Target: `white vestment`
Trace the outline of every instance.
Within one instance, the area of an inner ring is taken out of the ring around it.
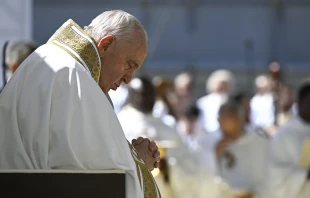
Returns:
[[[273,101],[273,96],[271,93],[267,93],[262,95],[257,94],[251,99],[250,104],[251,112],[250,116],[251,122],[253,125],[263,127],[263,128],[267,128],[273,125],[275,120],[275,107]]]
[[[181,141],[175,129],[167,125],[163,122],[161,118],[154,117],[151,113],[147,114],[143,113],[135,108],[128,104],[119,112],[118,117],[124,131],[125,135],[128,140],[140,137],[147,137],[151,140],[158,141],[172,141],[176,144],[177,148],[167,149],[160,148],[159,150],[165,153],[161,153],[168,162],[171,157],[175,158],[175,152],[180,152],[181,146]],[[174,166],[170,166],[169,173],[168,173],[171,178],[169,184],[163,180],[163,175],[155,173],[156,177],[155,178],[159,187],[161,188],[161,193],[163,197],[168,198],[175,198],[180,196],[174,196],[178,193],[174,186],[177,181],[178,184],[183,182],[175,179],[174,181],[175,176],[174,171]],[[161,147],[160,143],[158,146]],[[191,189],[186,190],[190,191]]]
[[[202,127],[208,132],[212,132],[216,131],[219,127],[218,118],[218,112],[220,107],[227,99],[227,95],[223,94],[216,93],[212,93],[198,99],[197,103],[197,107],[199,108],[201,112],[200,121],[200,127]]]
[[[236,192],[245,190],[250,191],[257,195],[260,192],[264,179],[266,159],[267,154],[268,140],[263,132],[258,131],[258,129],[248,126],[245,129],[245,133],[235,142],[228,145],[227,150],[233,158],[232,166],[228,166],[229,163],[228,158],[222,157],[218,160],[216,156],[216,145],[221,140],[222,134],[220,130],[210,134],[205,135],[199,140],[199,144],[201,156],[200,171],[202,176],[210,183],[210,181],[214,176],[218,176],[229,186],[230,190]]]
[[[240,191],[244,190],[249,191],[256,195],[260,193],[262,188],[265,181],[265,175],[267,159],[268,148],[269,140],[263,131],[258,131],[261,129],[254,129],[250,127],[246,127],[245,134],[240,137],[237,141],[233,143],[228,146],[227,151],[232,155],[233,159],[231,168],[229,165],[229,159],[222,156],[218,163],[217,169],[218,173],[229,185],[234,191]]]
[[[269,161],[266,181],[267,195],[264,194],[264,198],[310,198],[310,182],[306,180],[307,174],[310,168],[310,152],[309,148],[310,134],[310,124],[305,122],[298,117],[296,117],[281,128],[271,140]],[[307,143],[307,150],[304,149]],[[301,161],[306,161],[306,164],[305,164]],[[306,152],[305,156],[301,155]]]
[[[196,149],[198,145],[198,141],[200,137],[201,136],[202,136],[207,133],[201,128],[195,126],[195,127],[192,132],[193,133],[189,133],[186,129],[185,122],[182,120],[180,120],[177,124],[176,126],[176,130],[179,135],[179,136],[184,143],[189,149],[193,149],[194,150]]]
[[[198,184],[200,190],[197,197],[202,198],[229,198],[233,197],[232,191],[228,185],[218,176],[217,169],[217,163],[215,151],[215,147],[217,143],[221,138],[222,135],[218,129],[217,131],[210,133],[204,134],[198,138],[198,145],[195,151],[198,156],[198,161],[196,165],[197,176],[196,181],[197,179],[196,186]]]
[[[101,68],[88,68],[88,63],[93,63],[97,58],[95,54],[97,49],[95,45],[74,22],[69,20],[55,34],[47,44],[41,46],[24,61],[14,74],[0,95],[0,169],[80,169],[84,170],[117,169],[126,170],[126,198],[140,198],[144,197],[142,188],[138,177],[136,164],[131,150],[109,100],[99,87],[93,75]],[[72,35],[71,39],[64,38],[60,39],[54,38],[62,31]],[[82,50],[86,49],[87,53],[79,51],[80,43],[85,45]],[[89,56],[92,52],[95,58]]]
[[[130,105],[127,105],[119,112],[118,117],[125,134],[126,138],[129,140],[135,139],[139,137],[146,137],[152,140],[157,141],[167,140],[172,141],[179,141],[179,138],[177,134],[174,129],[164,123],[161,118],[157,118],[151,114],[145,114],[139,111]]]

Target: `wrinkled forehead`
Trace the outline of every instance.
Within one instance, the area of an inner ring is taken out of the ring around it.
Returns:
[[[146,44],[142,42],[137,42],[133,43],[128,43],[127,47],[128,53],[127,59],[130,60],[134,61],[138,66],[138,67],[142,67],[141,66],[145,59],[147,55],[148,49]]]

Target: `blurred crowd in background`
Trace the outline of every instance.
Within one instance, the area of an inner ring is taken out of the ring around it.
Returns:
[[[278,128],[290,121],[296,114],[295,89],[288,84],[282,79],[280,65],[272,62],[267,72],[258,76],[253,80],[256,88],[253,92],[248,92],[238,89],[235,84],[236,80],[233,71],[222,69],[212,72],[206,80],[206,95],[200,98],[193,98],[192,92],[193,86],[193,78],[189,72],[179,73],[172,82],[157,75],[152,79],[146,76],[139,76],[133,79],[129,85],[123,85],[119,90],[109,92],[126,136],[129,140],[140,136],[147,137],[158,142],[170,154],[164,156],[162,168],[165,176],[168,168],[172,177],[170,182],[171,190],[175,197],[212,197],[210,193],[216,188],[208,183],[203,186],[205,180],[209,182],[217,176],[223,177],[230,187],[236,191],[249,190],[256,190],[253,186],[259,187],[259,178],[263,181],[265,157],[268,153],[267,142],[270,136],[274,135]],[[223,158],[228,159],[230,165],[226,166],[225,162],[218,164],[218,159]],[[227,150],[234,143],[237,149],[230,154]],[[235,169],[236,162],[239,166]],[[173,144],[178,142],[178,146]]]
[[[129,141],[140,136],[156,141],[161,151],[161,161],[160,168],[153,171],[154,176],[164,198],[205,198],[235,197],[242,198],[259,197],[266,198],[264,194],[268,188],[269,177],[268,164],[272,161],[270,157],[269,142],[286,126],[293,126],[300,127],[294,121],[300,117],[298,106],[306,112],[310,112],[309,83],[304,89],[301,85],[303,78],[297,83],[291,84],[291,80],[284,77],[282,66],[277,62],[271,62],[261,74],[247,82],[239,80],[240,75],[235,72],[233,68],[216,68],[205,77],[205,92],[193,93],[196,86],[196,75],[190,70],[185,70],[178,74],[169,77],[162,75],[146,75],[142,72],[133,78],[128,85],[123,84],[115,91],[109,92],[117,115],[126,137]],[[4,84],[28,55],[36,49],[37,45],[31,42],[13,42],[7,47],[3,63],[7,69],[3,73]],[[279,179],[288,178],[285,171]],[[309,122],[304,129],[304,131],[310,130]],[[310,170],[309,164],[301,170]],[[294,151],[295,147],[283,146]],[[299,170],[294,162],[293,169]],[[278,166],[286,167],[285,163]],[[294,156],[299,156],[299,150]],[[293,183],[298,180],[290,179]],[[285,189],[285,185],[279,187]]]
[[[128,85],[122,84],[118,90],[109,92],[117,115],[126,137],[129,141],[140,136],[156,141],[160,149],[162,156],[160,168],[153,172],[164,197],[170,198],[217,197],[264,197],[259,194],[264,191],[264,185],[265,181],[269,139],[277,134],[278,129],[298,116],[296,104],[296,89],[285,81],[282,76],[280,64],[273,62],[269,66],[265,73],[257,76],[253,81],[255,89],[249,92],[241,89],[236,85],[236,78],[234,72],[226,69],[221,69],[213,71],[206,80],[205,86],[206,90],[205,95],[199,98],[193,97],[194,79],[191,73],[185,71],[179,74],[172,80],[159,76],[151,77],[140,75],[135,76]],[[8,79],[28,55],[32,53],[38,46],[32,42],[17,41],[7,47],[4,59],[8,69]]]

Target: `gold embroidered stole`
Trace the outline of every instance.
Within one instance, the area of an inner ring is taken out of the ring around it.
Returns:
[[[71,19],[70,19],[62,25],[54,34],[49,40],[48,43],[55,45],[64,50],[68,53],[88,70],[89,70],[91,74],[93,79],[98,83],[100,75],[101,63],[99,53],[97,48],[96,43],[84,30]]]
[[[81,64],[88,70],[89,70],[93,79],[98,83],[100,75],[101,63],[99,53],[97,48],[96,43],[84,30],[71,19],[70,19],[62,25],[54,34],[49,40],[48,43],[52,44],[64,50],[69,54]],[[154,179],[151,173],[146,165],[137,153],[133,146],[128,142],[131,152],[131,154],[136,164],[137,174],[140,184],[141,188],[144,193],[144,198],[161,198],[160,192]],[[107,93],[106,94],[112,106],[113,105]]]
[[[161,195],[157,185],[151,172],[148,168],[147,166],[138,154],[135,148],[129,143],[128,142],[131,152],[132,156],[136,164],[136,167],[139,180],[141,187],[144,193],[144,198],[161,198]]]

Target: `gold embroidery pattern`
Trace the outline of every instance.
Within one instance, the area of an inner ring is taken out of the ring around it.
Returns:
[[[92,40],[92,38],[85,33],[73,20],[68,20],[65,26],[65,24],[60,28],[55,33],[48,42],[53,44],[63,49],[79,62],[85,67],[89,69],[94,80],[98,83],[100,74],[101,64],[97,50],[88,39],[84,38],[87,37]],[[79,58],[63,46],[64,45],[74,51],[84,62],[80,61]],[[79,32],[79,33],[73,28],[74,26]],[[62,43],[60,46],[57,42]],[[79,34],[84,34],[82,35]]]
[[[137,172],[141,187],[143,184],[144,192],[144,198],[161,198],[161,196],[157,185],[151,173],[146,165],[137,153],[137,152],[134,147],[130,144],[129,145],[132,156],[136,164]],[[142,176],[142,182],[141,184],[140,171],[138,170],[141,170]]]

